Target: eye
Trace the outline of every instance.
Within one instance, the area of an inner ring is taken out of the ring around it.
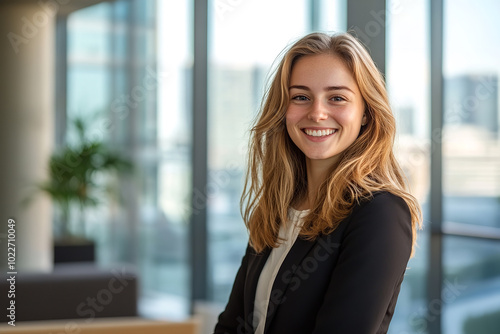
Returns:
[[[337,102],[342,102],[347,100],[341,96],[335,96],[331,98],[332,101]]]
[[[292,100],[301,101],[307,101],[309,100],[306,96],[302,95],[295,95],[297,96],[293,96],[292,99]]]

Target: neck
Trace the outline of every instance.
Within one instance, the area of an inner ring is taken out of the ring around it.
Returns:
[[[307,180],[308,188],[307,195],[302,204],[300,209],[311,209],[313,205],[317,195],[319,191],[320,186],[328,176],[328,173],[332,166],[335,161],[329,159],[325,160],[313,160],[306,158]]]

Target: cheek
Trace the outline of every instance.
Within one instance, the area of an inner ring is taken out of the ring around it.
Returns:
[[[285,116],[285,123],[288,136],[294,144],[298,145],[297,141],[299,136],[298,132],[300,131],[297,125],[301,119],[300,115],[292,110],[288,110]]]
[[[286,129],[288,134],[292,139],[293,137],[293,128],[294,128],[292,123],[287,116],[286,121]]]
[[[361,126],[362,117],[363,113],[361,111],[357,110],[355,111],[351,110],[350,112],[345,112],[337,115],[336,120],[344,127],[354,127],[356,128]]]
[[[297,124],[300,119],[300,115],[295,111],[292,109],[288,109],[285,116],[285,120],[287,129],[291,129],[293,126]]]

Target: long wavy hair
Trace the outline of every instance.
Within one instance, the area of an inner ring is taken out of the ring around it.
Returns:
[[[393,154],[393,145],[396,131],[395,120],[390,107],[383,77],[366,50],[356,38],[346,33],[331,35],[320,33],[312,33],[299,40],[286,50],[270,81],[262,102],[259,115],[251,131],[248,166],[245,184],[240,203],[243,219],[249,231],[250,243],[258,253],[268,247],[275,247],[279,246],[278,233],[281,225],[286,223],[289,208],[307,196],[307,180],[305,156],[292,141],[288,134],[285,123],[285,117],[289,102],[289,85],[292,69],[299,58],[310,55],[328,54],[341,57],[351,72],[358,86],[365,104],[365,112],[368,122],[362,128],[358,137],[349,147],[340,154],[339,162],[332,167],[329,174],[320,187],[312,208],[306,217],[299,235],[313,241],[318,235],[330,233],[349,215],[355,205],[364,200],[371,198],[376,191],[387,191],[401,197],[408,205],[411,215],[413,235],[412,257],[416,240],[416,230],[421,227],[421,211],[418,202],[409,192],[401,169]]]

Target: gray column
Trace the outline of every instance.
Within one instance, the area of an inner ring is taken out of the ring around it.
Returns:
[[[54,60],[55,12],[34,2],[10,2],[0,4],[0,72],[2,76],[0,83],[1,100],[0,123],[0,156],[2,160],[0,176],[0,265],[3,270],[7,263],[7,242],[6,235],[8,218],[13,218],[16,222],[16,265],[18,271],[47,271],[52,269],[52,207],[49,199],[43,196],[36,196],[28,206],[24,206],[20,203],[33,191],[35,183],[44,180],[47,175],[47,165],[53,146],[54,100]]]
[[[209,298],[208,285],[209,278],[208,269],[208,241],[207,218],[207,197],[198,195],[206,192],[208,164],[207,127],[207,115],[208,101],[207,90],[208,68],[208,0],[201,0],[194,3],[194,51],[192,107],[193,117],[192,185],[193,191],[190,233],[191,269],[191,309],[193,313],[195,302],[205,300]]]
[[[385,71],[386,27],[386,21],[387,13],[391,8],[386,9],[386,0],[347,0],[347,29],[352,32],[359,38],[368,49],[375,63],[381,72],[385,75]]]
[[[443,196],[442,187],[442,139],[443,117],[443,0],[435,0],[430,2],[430,80],[431,124],[430,183],[430,238],[429,261],[429,271],[427,283],[427,322],[429,334],[441,334],[442,295],[443,264],[442,259],[443,237],[442,229],[443,211],[442,200]]]

